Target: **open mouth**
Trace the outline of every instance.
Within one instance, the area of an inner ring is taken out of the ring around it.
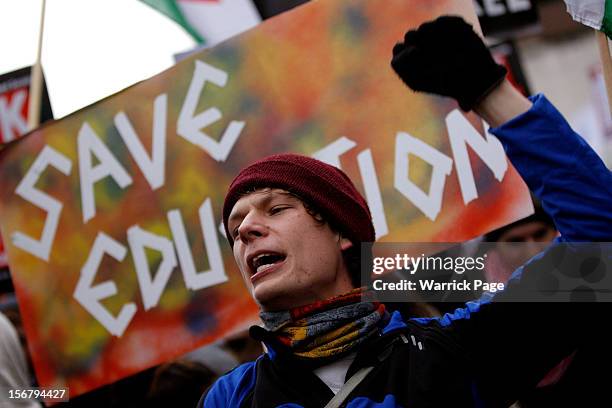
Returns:
[[[285,260],[286,255],[280,253],[274,252],[264,252],[266,253],[261,253],[251,258],[249,262],[250,269],[253,274],[257,274],[264,271]]]

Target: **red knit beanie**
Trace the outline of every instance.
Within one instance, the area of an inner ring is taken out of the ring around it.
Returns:
[[[226,195],[223,207],[223,221],[227,238],[233,248],[233,240],[228,229],[228,218],[235,204],[246,192],[264,188],[279,188],[295,194],[301,198],[336,228],[355,245],[365,242],[372,242],[376,239],[370,212],[366,201],[345,173],[338,168],[309,157],[295,154],[280,154],[270,156],[255,162],[242,170],[232,182]]]

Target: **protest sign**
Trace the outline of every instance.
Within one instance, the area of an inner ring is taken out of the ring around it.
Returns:
[[[1,75],[0,76],[0,150],[4,144],[15,140],[24,135],[27,131],[29,89],[31,78],[31,67],[27,67]],[[41,102],[40,114],[41,121],[53,119],[52,111],[47,91],[43,80],[43,92]],[[7,267],[6,256],[1,235],[0,236],[0,268]]]
[[[314,156],[344,168],[367,198],[379,239],[386,241],[462,241],[526,215],[531,210],[525,185],[506,159],[500,142],[483,131],[482,123],[475,116],[462,114],[451,99],[410,92],[389,68],[392,47],[408,28],[445,13],[462,14],[475,23],[471,1],[386,1],[383,8],[377,0],[325,0],[299,7],[213,48],[191,56],[165,72],[40,129],[2,153],[0,160],[0,223],[38,379],[41,386],[68,386],[72,397],[221,338],[257,320],[257,308],[246,291],[220,227],[222,199],[231,180],[242,167],[266,155],[289,151]]]
[[[19,70],[0,75],[0,147],[4,144],[21,137],[27,130],[29,90],[31,77],[31,67],[26,67]],[[43,87],[41,103],[40,117],[41,123],[47,120],[53,119],[51,107],[46,87],[43,81]]]
[[[539,22],[537,8],[533,1],[529,0],[474,0],[474,4],[482,30],[486,36],[492,36],[504,38],[514,38],[529,33],[535,30]]]

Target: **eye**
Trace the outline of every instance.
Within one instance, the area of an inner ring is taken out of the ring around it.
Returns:
[[[235,227],[231,232],[231,237],[235,239],[238,235],[238,227]]]
[[[534,232],[533,237],[536,239],[542,239],[547,235],[548,231],[548,229],[546,228],[541,228]]]
[[[269,210],[269,213],[273,215],[291,207],[284,205],[278,205],[273,207]]]

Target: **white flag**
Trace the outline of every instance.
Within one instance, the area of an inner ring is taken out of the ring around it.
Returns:
[[[565,0],[568,13],[572,16],[574,20],[605,33],[610,38],[612,38],[612,0]]]
[[[262,19],[251,0],[141,0],[174,20],[182,26],[199,42],[210,46],[236,35],[257,25]]]

